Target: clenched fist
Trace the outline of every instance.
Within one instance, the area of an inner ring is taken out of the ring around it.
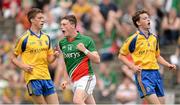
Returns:
[[[83,52],[86,50],[86,49],[83,43],[79,43],[76,47],[77,47],[77,49]]]

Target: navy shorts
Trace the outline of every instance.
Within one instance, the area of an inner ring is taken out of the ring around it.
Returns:
[[[27,85],[28,92],[30,96],[33,95],[40,96],[41,95],[46,96],[52,94],[56,93],[55,92],[55,88],[54,84],[52,80],[31,80]]]
[[[159,70],[143,70],[139,73],[136,73],[135,75],[135,79],[139,94],[141,98],[143,98],[148,95],[155,94],[159,97],[165,96],[164,95],[164,90],[163,81],[159,72]]]

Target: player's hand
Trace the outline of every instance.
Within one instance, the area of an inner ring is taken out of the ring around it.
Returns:
[[[176,65],[172,64],[169,64],[168,67],[169,69],[174,71],[175,69],[176,71]]]
[[[54,51],[54,55],[55,57],[59,57],[60,54],[59,51]]]
[[[60,49],[58,45],[56,45],[54,49],[54,55],[55,57],[59,57],[60,51]]]
[[[63,81],[61,84],[61,86],[62,90],[66,89],[66,88],[68,84],[68,82],[67,81]]]
[[[138,73],[143,69],[138,65],[132,65],[131,69],[135,72],[133,73]]]
[[[21,68],[22,69],[26,72],[31,73],[33,70],[33,66],[32,65],[24,64],[23,65]]]
[[[79,43],[76,47],[77,47],[77,49],[83,52],[86,50],[86,49],[83,43]]]

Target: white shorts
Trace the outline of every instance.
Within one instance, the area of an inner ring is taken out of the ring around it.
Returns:
[[[96,79],[95,75],[90,76],[88,75],[89,76],[84,76],[78,80],[73,83],[72,86],[73,84],[73,89],[72,89],[74,93],[76,89],[81,89],[86,91],[84,92],[88,92],[86,93],[90,95],[91,94],[92,94],[96,84]]]

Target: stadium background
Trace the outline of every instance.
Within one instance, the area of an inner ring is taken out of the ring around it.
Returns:
[[[98,104],[105,104],[130,103],[145,104],[146,102],[138,98],[137,91],[133,82],[134,80],[131,71],[117,59],[118,51],[124,41],[129,35],[135,31],[135,28],[132,23],[131,18],[132,14],[137,10],[141,9],[145,9],[149,11],[151,16],[151,31],[160,36],[161,55],[173,63],[177,64],[178,70],[174,73],[161,66],[160,70],[164,80],[166,95],[166,103],[171,104],[180,104],[180,72],[179,68],[180,62],[178,62],[180,52],[179,48],[180,44],[179,36],[180,26],[180,0],[0,0],[0,103],[19,104],[32,103],[31,98],[27,94],[26,88],[21,70],[10,63],[10,58],[15,42],[22,33],[31,26],[27,20],[26,13],[30,8],[35,7],[43,9],[47,21],[43,28],[43,31],[49,34],[51,38],[53,47],[55,47],[59,39],[63,37],[60,29],[59,28],[59,19],[66,14],[75,14],[78,20],[78,24],[77,28],[80,32],[92,37],[96,44],[98,51],[101,56],[101,64],[97,65],[93,64],[94,70],[96,72],[97,80],[97,85],[94,92],[95,98]],[[66,90],[62,92],[58,85],[63,80],[62,75],[61,58],[49,66],[50,72],[55,83],[59,97],[61,103],[72,103],[72,93],[70,87]],[[127,58],[131,61],[131,56]]]

